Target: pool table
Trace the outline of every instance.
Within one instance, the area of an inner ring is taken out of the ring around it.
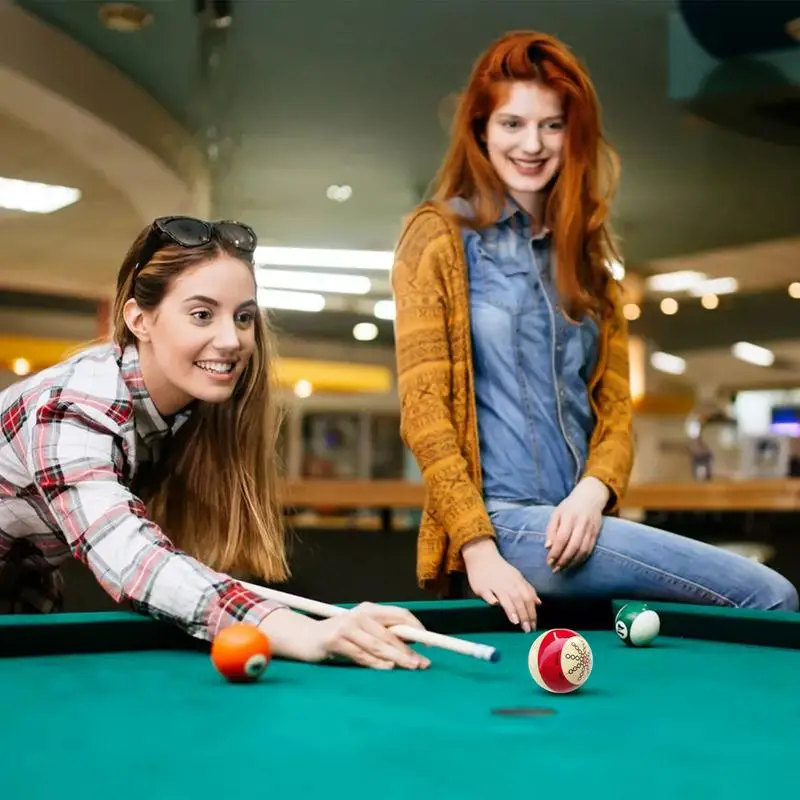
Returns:
[[[536,797],[577,797],[606,800],[794,796],[800,791],[800,615],[651,603],[661,618],[661,635],[648,649],[625,646],[613,631],[613,617],[625,600],[592,603],[545,599],[538,630],[565,625],[581,632],[593,648],[594,666],[588,682],[574,694],[554,695],[539,688],[528,675],[527,652],[535,636],[512,629],[499,611],[475,600],[405,603],[431,629],[497,646],[501,660],[493,664],[435,649],[430,670],[377,672],[350,665],[311,665],[275,660],[256,684],[227,684],[210,664],[207,644],[190,638],[169,625],[125,612],[0,617],[0,683],[4,693],[0,735],[0,796],[5,800],[47,800],[67,796],[121,800],[243,800],[251,798],[347,798],[459,800]]]

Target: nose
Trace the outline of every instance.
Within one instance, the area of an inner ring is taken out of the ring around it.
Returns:
[[[542,148],[542,143],[541,132],[538,124],[532,123],[526,127],[522,145],[525,152],[532,155],[538,154]]]
[[[216,348],[221,351],[234,351],[240,348],[239,332],[233,320],[219,320],[215,329],[213,343]]]

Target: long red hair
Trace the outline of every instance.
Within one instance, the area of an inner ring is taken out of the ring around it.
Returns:
[[[457,106],[449,148],[435,181],[434,200],[443,201],[458,197],[472,201],[474,214],[459,221],[477,228],[489,226],[498,220],[506,201],[506,189],[489,161],[483,139],[490,116],[514,81],[539,81],[558,91],[563,101],[566,125],[563,163],[549,193],[544,221],[553,233],[556,262],[556,286],[565,308],[571,316],[608,310],[607,292],[611,262],[619,259],[609,222],[611,204],[619,179],[619,159],[602,132],[599,101],[586,69],[562,42],[546,34],[532,31],[510,32],[495,42],[475,63],[468,84]]]

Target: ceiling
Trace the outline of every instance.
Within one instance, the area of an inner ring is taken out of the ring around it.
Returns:
[[[70,295],[75,285],[74,266],[78,264],[84,284],[102,285],[108,277],[108,253],[115,253],[120,262],[130,242],[141,227],[129,200],[100,173],[93,170],[62,146],[55,131],[49,135],[27,126],[15,118],[0,113],[0,175],[33,181],[42,181],[42,159],[46,158],[46,183],[81,188],[84,200],[53,214],[28,214],[0,209],[0,228],[2,240],[2,274],[0,284]]]
[[[728,353],[716,348],[707,348],[685,352],[686,368],[683,378],[696,385],[705,384],[709,386],[732,387],[750,386],[756,388],[800,386],[800,338],[795,340],[762,341],[762,345],[772,350],[776,357],[775,367],[769,369],[740,361]]]
[[[443,0],[409,3],[387,0],[234,1],[231,27],[205,34],[195,14],[195,2],[141,2],[153,15],[153,24],[136,34],[110,31],[99,21],[97,0],[17,0],[19,5],[66,33],[127,74],[202,141],[211,127],[221,155],[213,166],[215,215],[244,219],[258,230],[262,244],[392,250],[402,219],[423,196],[445,148],[448,112],[476,57],[495,37],[511,29],[535,27],[561,36],[588,65],[602,101],[606,128],[623,161],[623,180],[615,214],[628,270],[641,275],[677,269],[698,269],[712,276],[738,278],[741,293],[721,298],[720,309],[707,311],[688,298],[672,318],[659,313],[657,296],[644,296],[643,314],[631,327],[663,350],[685,352],[716,348],[723,352],[736,340],[779,341],[800,339],[800,304],[787,296],[788,282],[800,279],[800,218],[796,199],[800,160],[800,138],[779,143],[739,132],[704,114],[702,103],[676,101],[681,83],[692,82],[692,65],[705,63],[694,51],[676,51],[674,33],[678,3],[666,0],[530,0]],[[73,276],[109,277],[109,253],[119,253],[118,242],[132,232],[124,199],[102,189],[102,176],[76,172],[69,178],[91,187],[96,208],[76,228],[69,209],[48,219],[2,221],[4,251],[15,254],[15,263],[46,272],[53,263],[70,263]],[[335,301],[343,310],[318,314],[276,312],[277,325],[290,336],[350,340],[354,323],[370,318],[371,301],[388,296],[385,278],[366,299]],[[45,181],[58,174],[57,135],[44,143],[0,119],[0,174],[23,169],[37,174]],[[329,184],[352,185],[352,199],[340,204],[326,198]],[[111,235],[114,246],[94,248],[89,235]],[[376,321],[381,331],[377,343],[391,343],[391,323]],[[59,241],[59,258],[46,248],[45,241]],[[66,292],[64,281],[53,280],[53,291]],[[772,5],[765,0],[733,5]],[[102,232],[89,221],[103,218]],[[800,4],[783,0],[783,10]],[[0,282],[8,273],[3,258]],[[209,68],[210,51],[219,60]]]

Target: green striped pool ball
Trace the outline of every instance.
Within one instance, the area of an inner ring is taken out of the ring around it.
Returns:
[[[615,618],[615,630],[620,639],[629,646],[642,647],[649,646],[658,635],[660,630],[660,619],[657,613],[649,609],[645,603],[628,603],[621,608]]]

